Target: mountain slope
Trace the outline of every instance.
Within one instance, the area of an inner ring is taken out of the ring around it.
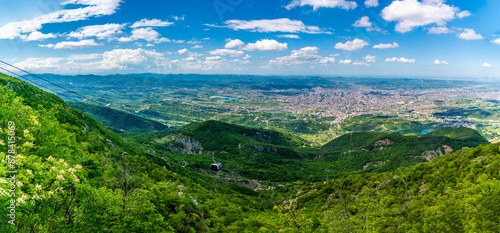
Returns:
[[[117,132],[140,132],[163,131],[169,128],[165,125],[159,122],[121,111],[109,108],[81,102],[68,102],[68,105],[88,114],[101,123],[107,127]]]
[[[476,147],[480,145],[489,144],[489,142],[474,130],[466,128],[448,128],[435,131],[429,134],[417,136],[413,136],[395,135],[382,133],[364,132],[360,132],[347,134],[333,140],[323,146],[322,149],[323,153],[330,155],[347,169],[362,172],[380,172],[394,170],[399,167],[412,165],[430,160],[448,153],[452,153],[465,147]]]
[[[207,150],[223,150],[232,148],[236,146],[240,143],[245,143],[251,141],[256,143],[271,144],[277,146],[284,146],[299,147],[309,144],[307,140],[292,135],[286,132],[281,132],[273,130],[267,130],[235,125],[217,121],[210,120],[207,121],[190,124],[181,129],[181,133],[191,136],[200,141]]]
[[[299,137],[276,131],[241,126],[215,121],[204,121],[190,124],[176,131],[137,136],[139,142],[146,146],[150,146],[159,150],[169,151],[175,159],[186,162],[192,169],[207,170],[212,160],[212,156],[219,162],[223,163],[223,174],[230,174],[235,173],[251,179],[264,180],[278,182],[290,182],[300,180],[314,182],[326,179],[325,171],[330,170],[329,177],[335,178],[354,173],[365,173],[391,171],[403,166],[408,166],[431,160],[444,154],[455,151],[464,147],[475,147],[489,142],[472,129],[449,129],[433,132],[437,135],[407,136],[365,132],[347,134],[333,140],[320,148],[308,145],[308,141]],[[454,138],[444,136],[454,134]]]
[[[0,177],[11,178],[8,155],[14,154],[16,176],[14,200],[10,196],[10,184],[0,183],[0,232],[329,232],[358,231],[381,232],[500,232],[500,217],[500,157],[499,144],[485,145],[436,157],[431,161],[408,167],[396,168],[388,172],[376,173],[376,168],[366,168],[364,174],[355,174],[357,170],[341,170],[351,165],[344,163],[350,159],[355,162],[369,156],[387,156],[376,151],[391,151],[390,147],[405,146],[409,152],[411,140],[424,140],[418,149],[424,148],[427,142],[431,151],[436,151],[434,141],[452,143],[477,143],[483,140],[467,129],[449,129],[427,137],[394,138],[390,135],[377,134],[355,135],[356,141],[344,137],[322,149],[310,146],[303,139],[278,132],[230,125],[213,121],[197,123],[175,132],[141,133],[127,141],[89,116],[69,106],[57,97],[21,81],[0,74],[0,158]],[[210,148],[218,161],[222,161],[226,170],[237,171],[246,176],[263,177],[268,190],[254,190],[222,181],[227,173],[203,172],[211,162],[211,154],[171,154],[164,152],[172,149],[180,138],[185,138],[184,142],[199,143],[205,153]],[[335,181],[314,183],[298,182],[323,180],[326,168],[331,169]],[[9,224],[11,203],[15,200],[16,225]],[[285,203],[283,196],[293,193]],[[290,182],[279,185],[276,180]],[[15,140],[9,139],[15,133]],[[344,147],[341,142],[350,144]]]
[[[258,193],[245,187],[224,182],[209,176],[201,175],[170,160],[163,154],[145,150],[133,142],[128,142],[87,115],[66,105],[61,99],[19,80],[0,74],[0,157],[4,158],[0,163],[0,177],[11,178],[8,158],[14,147],[16,179],[15,198],[11,199],[10,184],[0,184],[0,212],[3,217],[0,226],[0,232],[163,232],[198,231],[227,232],[229,227],[251,228],[248,212],[270,212],[266,199],[257,198]],[[15,225],[9,224],[8,208],[12,200],[16,202],[16,214]],[[238,199],[237,204],[223,201],[232,198]],[[15,134],[15,141],[10,137]],[[227,211],[234,209],[239,211]]]
[[[333,140],[323,146],[323,149],[342,151],[350,150],[373,149],[376,142],[384,139],[388,139],[393,143],[392,147],[403,145],[407,145],[416,148],[433,144],[437,146],[448,144],[455,150],[460,149],[467,143],[467,147],[475,147],[484,144],[489,144],[487,140],[476,131],[468,128],[446,128],[444,129],[437,130],[425,135],[415,136],[396,135],[383,133],[361,132],[349,133]]]
[[[445,155],[428,162],[409,167],[401,168],[393,172],[374,174],[353,175],[337,179],[327,183],[320,183],[302,190],[293,197],[293,201],[287,201],[279,208],[286,221],[284,225],[291,231],[335,231],[339,232],[352,231],[383,232],[500,232],[500,157],[499,144],[492,144],[478,147],[474,149],[465,148],[452,154]]]

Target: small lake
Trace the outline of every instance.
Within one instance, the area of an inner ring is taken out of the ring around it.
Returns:
[[[240,102],[243,100],[239,99],[233,97],[221,96],[212,96],[208,98],[212,99],[217,98],[221,98],[225,100],[221,101],[218,101],[218,103],[223,103],[229,101],[235,101]]]
[[[450,96],[450,98],[454,98],[463,99],[465,98],[462,96]]]
[[[426,134],[430,133],[430,131],[424,130],[422,130],[421,134]]]

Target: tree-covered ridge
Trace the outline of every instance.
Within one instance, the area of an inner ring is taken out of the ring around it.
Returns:
[[[458,150],[464,147],[475,147],[482,144],[490,143],[472,129],[459,128],[439,130],[427,135],[398,135],[368,132],[362,132],[347,134],[333,140],[322,147],[308,145],[305,139],[284,132],[235,125],[217,121],[207,121],[194,123],[175,131],[140,134],[131,137],[146,147],[151,147],[158,151],[166,151],[174,161],[184,161],[190,168],[206,170],[213,157],[223,164],[223,174],[230,174],[234,172],[247,178],[264,181],[283,182],[293,182],[299,180],[307,182],[317,182],[327,179],[325,171],[329,171],[329,177],[335,178],[354,173],[364,173],[392,171],[402,166],[408,166],[427,161],[444,154]]]
[[[13,225],[8,223],[8,214],[11,197],[6,194],[10,188],[7,184],[0,184],[3,194],[0,198],[0,210],[2,218],[0,225],[0,232],[194,232],[199,231],[226,232],[229,227],[244,227],[252,223],[248,218],[273,207],[255,197],[255,192],[244,187],[225,183],[208,176],[198,174],[175,163],[167,163],[152,152],[148,152],[132,142],[127,142],[88,116],[68,106],[59,98],[12,78],[3,76],[0,80],[7,85],[0,88],[0,158],[0,177],[9,178],[7,153],[9,146],[9,120],[15,123],[15,143],[16,173],[15,193],[16,217]],[[37,95],[29,104],[22,96]],[[223,200],[234,200],[229,203]]]
[[[467,146],[474,147],[484,144],[489,144],[489,142],[476,131],[471,128],[450,128],[440,129],[424,135],[397,135],[384,133],[364,132],[356,132],[343,135],[331,141],[323,146],[322,149],[327,149],[340,151],[353,150],[360,150],[365,149],[370,150],[384,145],[375,142],[382,140],[387,139],[391,142],[392,147],[399,146],[403,146],[411,148],[416,148],[432,144],[436,146],[447,145],[451,147],[455,150],[458,150],[465,146],[464,143],[473,143]]]
[[[465,148],[453,154],[447,154],[428,162],[409,167],[400,168],[396,171],[376,174],[353,175],[318,184],[300,191],[291,201],[285,203],[280,209],[287,219],[287,226],[290,231],[345,232],[357,232],[361,231],[372,232],[500,232],[500,159],[499,144],[491,144],[473,149]]]
[[[447,128],[434,131],[429,133],[428,135],[440,136],[444,136],[455,139],[468,140],[472,140],[477,142],[481,144],[484,144],[484,138],[476,131],[472,129],[468,128],[460,127],[462,128]]]
[[[282,146],[299,147],[311,144],[306,140],[301,138],[290,134],[290,133],[273,130],[267,130],[230,124],[218,121],[209,120],[204,122],[194,123],[188,125],[181,129],[181,133],[191,136],[201,142],[207,150],[223,150],[227,147],[234,147],[241,143],[245,143],[252,139],[255,143],[273,144],[271,145]]]
[[[88,114],[108,128],[113,130],[117,132],[143,132],[160,131],[167,130],[168,126],[156,121],[148,119],[129,113],[122,111],[117,110],[107,107],[99,106],[91,104],[80,102],[68,102],[68,105]]]

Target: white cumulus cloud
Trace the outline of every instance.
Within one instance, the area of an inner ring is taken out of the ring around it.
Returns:
[[[98,63],[102,65],[96,69],[128,69],[138,67],[142,67],[147,66],[164,67],[168,66],[168,65],[163,56],[164,54],[157,52],[153,50],[146,50],[140,48],[136,49],[117,49],[109,51],[103,53],[103,60]]]
[[[147,61],[149,57],[160,57],[164,55],[154,51],[150,51],[139,48],[140,49],[117,49],[110,51],[104,52],[103,57],[104,63],[112,64],[111,67],[119,67],[125,65],[138,64]]]
[[[345,60],[341,60],[340,59],[339,64],[351,64],[352,62],[352,60],[346,59]]]
[[[484,62],[482,66],[488,68],[494,67],[493,66],[493,65],[489,63],[485,62]]]
[[[176,52],[181,55],[188,53],[187,52],[189,51],[185,48],[183,49],[181,49]]]
[[[334,56],[330,56],[328,57],[324,57],[322,58],[317,62],[325,64],[326,63],[335,63],[336,60]]]
[[[235,40],[230,40],[227,44],[226,42],[225,48],[230,49],[231,49],[243,46],[245,43],[238,39],[233,39]]]
[[[457,17],[462,18],[470,16],[472,14],[468,11],[462,11],[457,13]]]
[[[97,37],[97,39],[113,39],[114,35],[121,33],[126,24],[105,24],[103,25],[97,25],[87,26],[80,28],[77,30],[69,33],[67,36],[71,38],[76,38],[81,39],[91,37]]]
[[[164,69],[171,66],[168,61],[165,60],[162,53],[159,53],[153,50],[145,50],[140,48],[138,49],[117,49],[105,52],[101,54],[87,54],[71,55],[67,57],[41,58],[30,58],[15,64],[18,67],[26,69],[44,71],[62,71],[73,72],[90,71],[94,72],[98,70],[130,69],[147,67],[148,68]]]
[[[417,0],[401,0],[399,1],[394,1],[382,10],[382,18],[389,22],[393,21],[397,22],[395,30],[398,32],[404,33],[413,30],[413,28],[430,24],[436,24],[439,26],[444,26],[449,21],[460,16],[464,17],[467,13],[458,13],[460,8],[444,4],[444,0],[425,0],[421,2]]]
[[[279,43],[278,41],[270,39],[264,39],[253,43],[249,43],[242,48],[243,50],[252,51],[282,51],[287,49],[287,43]]]
[[[8,23],[0,27],[0,39],[6,39],[25,38],[30,33],[40,30],[44,24],[55,23],[71,22],[85,20],[92,17],[96,17],[114,14],[122,0],[67,0],[60,4],[63,6],[71,4],[78,5],[82,5],[86,6],[73,9],[65,9],[39,16],[32,19],[21,21]]]
[[[464,31],[456,35],[461,39],[464,40],[479,40],[484,39],[483,36],[477,33],[472,29],[465,28]]]
[[[210,61],[220,60],[222,58],[219,56],[212,56],[210,57],[206,57],[205,60]]]
[[[293,34],[288,34],[286,35],[277,35],[277,37],[282,38],[296,39],[300,39],[301,38],[297,35]]]
[[[391,43],[393,44],[388,43],[390,44],[381,44],[383,43],[376,45],[374,45],[373,48],[380,49],[398,48],[400,46],[395,42]]]
[[[232,57],[236,57],[241,56],[245,53],[243,51],[228,49],[216,49],[209,52],[212,55],[226,56],[228,55]]]
[[[363,66],[369,66],[371,65],[363,61],[359,61],[355,60],[357,61],[351,63],[354,65]]]
[[[322,63],[320,64],[334,63],[336,59],[334,56],[322,57],[319,53],[319,47],[309,46],[311,47],[304,47],[298,50],[292,50],[289,56],[278,57],[274,59],[269,61],[269,65],[294,65],[307,64]]]
[[[363,58],[365,61],[365,62],[370,63],[376,63],[376,56],[368,55]]]
[[[230,61],[231,62],[233,62],[241,64],[250,64],[252,63],[248,60],[235,59]]]
[[[333,47],[336,49],[338,49],[350,51],[361,49],[369,44],[365,41],[361,39],[353,39],[355,40],[344,42],[346,43],[338,43]]]
[[[61,66],[60,62],[65,59],[63,58],[58,57],[55,57],[51,58],[29,58],[23,61],[22,61],[15,64],[13,65],[22,69],[37,70],[58,70]]]
[[[445,61],[441,61],[437,59],[433,62],[433,64],[440,65],[448,65],[449,63]]]
[[[195,61],[199,59],[196,58],[191,56],[189,57],[188,57],[184,59],[181,60],[185,61]]]
[[[254,32],[276,32],[297,33],[301,32],[304,33],[314,34],[323,33],[327,33],[316,26],[306,26],[302,21],[298,20],[291,20],[287,18],[281,18],[279,19],[273,19],[251,20],[228,20],[224,21],[225,27],[229,28],[233,30],[246,30]],[[207,24],[208,26],[217,27],[217,26]]]
[[[443,26],[441,27],[432,27],[428,29],[428,33],[433,34],[444,34],[453,32],[448,28]]]
[[[363,17],[356,21],[353,25],[355,27],[372,27],[372,23],[369,21],[369,17],[367,16],[363,16]]]
[[[307,63],[312,63],[317,61],[322,58],[319,54],[319,48],[315,47],[305,47],[298,50],[293,50],[290,56],[285,56],[276,58],[270,61],[271,64],[284,65],[295,65]]]
[[[146,19],[141,19],[141,20],[136,22],[130,26],[131,28],[144,27],[164,27],[169,26],[173,24],[173,22],[163,21],[159,19],[153,19],[149,20],[145,18]]]
[[[44,40],[50,38],[56,38],[57,36],[51,33],[45,34],[42,33],[38,31],[33,31],[35,32],[32,32],[27,36],[24,38],[23,39],[27,41],[39,41]]]
[[[73,49],[86,48],[100,45],[102,44],[97,43],[92,39],[87,39],[89,40],[71,41],[65,41],[54,44],[38,45],[41,47],[51,48],[56,49]]]
[[[367,8],[370,7],[375,7],[379,6],[378,0],[365,0],[365,2],[364,3]]]
[[[337,0],[294,0],[284,7],[289,10],[293,8],[298,6],[302,7],[307,5],[312,6],[314,11],[315,11],[319,8],[323,8],[321,7],[328,8],[339,8],[347,10],[353,9],[357,7],[357,3],[355,1]]]
[[[399,58],[395,57],[391,58],[386,58],[385,62],[394,62],[405,63],[414,64],[416,62],[415,59],[407,59],[403,57]]]
[[[183,16],[172,16],[170,17],[176,21],[181,21],[185,20],[185,15],[181,15]]]
[[[362,58],[364,59],[360,61],[357,60],[351,63],[351,60],[350,60],[345,59],[343,64],[350,64],[360,66],[372,66],[368,63],[376,63],[376,57],[371,55],[368,55]]]
[[[136,28],[132,30],[132,35],[129,37],[122,37],[118,39],[118,41],[123,42],[128,42],[142,39],[148,42],[153,42],[157,43],[166,42],[170,42],[171,40],[167,38],[162,38],[160,34],[156,31],[151,28]]]
[[[492,43],[499,45],[500,45],[500,38],[495,39],[491,40],[491,44]]]

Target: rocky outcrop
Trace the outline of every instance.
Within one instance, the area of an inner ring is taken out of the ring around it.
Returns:
[[[200,142],[197,140],[188,136],[181,134],[177,135],[174,135],[174,137],[172,142],[168,143],[168,147],[177,152],[183,154],[202,154],[204,151],[202,146]]]
[[[363,166],[363,170],[370,168],[372,168],[379,167],[384,165],[388,162],[390,161],[388,160],[386,161],[382,161],[370,162],[366,164]]]
[[[201,143],[197,140],[189,136],[182,134],[176,134],[178,135],[173,135],[171,136],[172,141],[171,141],[166,145],[176,153],[185,154],[203,154],[212,155],[215,153],[213,152],[204,150]]]
[[[436,148],[435,150],[431,150],[425,151],[422,153],[422,157],[423,157],[428,161],[430,161],[438,157],[443,155],[441,148]]]
[[[368,151],[367,149],[363,149],[359,150],[351,150],[342,152],[342,154],[343,154],[358,153]]]
[[[393,142],[386,138],[387,139],[380,140],[372,144],[372,146],[373,146],[375,150],[382,150],[386,148],[383,146],[387,146],[393,144]]]
[[[446,145],[441,146],[444,148],[445,152],[446,153],[444,154],[449,153],[453,152],[453,150],[450,146]]]
[[[374,143],[373,146],[376,147],[381,146],[385,146],[393,144],[393,142],[386,138],[387,139],[380,140]]]
[[[453,151],[453,150],[450,146],[446,145],[441,145],[443,146],[439,147],[434,150],[428,150],[423,152],[421,156],[417,156],[414,158],[423,158],[427,160],[428,161],[430,161],[438,157],[448,153],[452,153]],[[444,154],[443,152],[442,148],[444,149]]]

